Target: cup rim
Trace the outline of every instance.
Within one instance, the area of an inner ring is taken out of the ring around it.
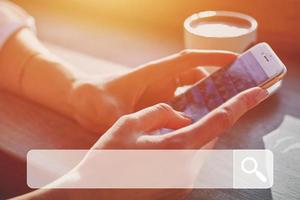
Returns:
[[[225,38],[235,38],[240,37],[251,34],[257,30],[257,25],[258,27],[257,21],[252,17],[248,15],[239,12],[227,11],[220,10],[218,11],[214,11],[210,10],[212,11],[202,11],[194,14],[188,17],[184,22],[184,28],[189,32],[197,36],[208,38],[224,39]],[[247,32],[236,36],[231,36],[219,37],[203,35],[200,34],[195,32],[195,30],[191,25],[194,21],[203,18],[209,18],[211,17],[225,17],[238,18],[236,19],[247,21],[250,25]]]

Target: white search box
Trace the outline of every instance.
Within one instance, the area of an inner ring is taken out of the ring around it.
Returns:
[[[273,155],[271,151],[267,150],[30,150],[27,155],[27,183],[30,188],[39,188],[43,187],[52,188],[270,188],[273,184]],[[63,184],[48,184],[68,173],[73,176],[64,176],[71,178],[71,181],[67,181]],[[78,170],[71,170],[76,166],[81,166],[76,168]],[[84,158],[84,162],[80,161]]]

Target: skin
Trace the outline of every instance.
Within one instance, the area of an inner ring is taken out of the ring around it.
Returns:
[[[104,133],[91,149],[198,149],[230,128],[242,115],[265,99],[269,94],[261,88],[253,88],[239,94],[207,115],[196,123],[192,124],[190,119],[182,113],[175,111],[169,106],[159,102],[164,102],[172,98],[177,87],[192,84],[207,75],[197,66],[228,66],[237,56],[231,52],[217,51],[186,50],[159,60],[148,63],[124,74],[108,78],[101,74],[98,79],[77,76],[75,71],[70,71],[69,64],[61,60],[48,51],[28,29],[22,29],[8,39],[0,52],[0,88],[14,93],[22,97],[29,99],[72,118],[85,127],[96,132],[100,135]],[[125,195],[131,199],[155,199],[164,198],[160,195],[168,193],[174,195],[174,199],[182,199],[188,190],[147,190],[95,190],[53,189],[40,189],[17,198],[27,199],[119,199]],[[54,182],[53,185],[62,186],[71,181],[72,173],[85,173],[87,162],[92,162],[87,153],[86,158],[71,172]],[[152,132],[162,128],[176,129],[172,132],[164,135],[153,135]]]
[[[265,99],[269,95],[266,91],[260,88],[253,88],[241,93],[213,111],[200,120],[193,124],[189,118],[174,110],[166,104],[160,103],[137,112],[122,116],[95,144],[92,149],[199,149],[208,142],[217,137],[233,126],[236,121],[244,114]],[[52,188],[42,189],[33,192],[20,197],[20,199],[97,199],[101,198],[110,199],[119,199],[125,196],[129,199],[159,199],[166,195],[175,199],[182,199],[191,190],[183,189],[162,190],[156,189],[122,190],[96,189],[92,190],[68,189],[53,189],[53,187],[64,188],[64,185],[75,184],[86,179],[90,179],[89,174],[90,168],[86,166],[91,166],[93,162],[93,157],[88,153],[84,159],[68,174],[51,184]],[[163,135],[152,135],[152,132],[163,128],[178,129],[170,133]],[[80,180],[75,180],[72,178],[74,174],[80,174]]]
[[[0,84],[0,88],[7,90],[59,112],[77,121],[82,125],[87,128],[98,133],[104,133],[120,117],[125,114],[131,113],[152,105],[169,100],[174,96],[174,92],[178,86],[190,84],[194,83],[206,75],[198,66],[205,66],[209,65],[220,66],[227,66],[236,58],[235,54],[229,52],[185,50],[181,52],[162,59],[145,64],[127,73],[108,78],[101,73],[98,78],[92,77],[79,77],[75,71],[70,70],[69,64],[55,56],[45,48],[32,32],[26,29],[22,29],[12,36],[5,44],[0,54],[0,71],[1,77]]]

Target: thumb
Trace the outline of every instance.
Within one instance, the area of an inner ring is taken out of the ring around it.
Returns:
[[[137,131],[149,132],[163,128],[176,129],[181,128],[188,125],[192,122],[191,119],[186,116],[184,116],[184,114],[174,110],[172,107],[164,103],[160,103],[153,106],[146,108],[135,113],[123,116],[121,120],[124,123],[129,126],[134,130]]]
[[[258,87],[252,88],[242,92],[208,114],[200,120],[190,126],[180,129],[168,134],[160,136],[165,146],[174,147],[175,143],[176,147],[182,147],[182,145],[188,145],[184,148],[198,148],[202,146],[208,142],[221,134],[226,130],[232,127],[237,120],[248,111],[265,99],[268,95],[267,91]]]

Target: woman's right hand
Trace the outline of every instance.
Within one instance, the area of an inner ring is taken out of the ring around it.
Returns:
[[[232,127],[237,120],[244,114],[265,99],[268,95],[266,90],[259,88],[252,88],[241,93],[231,99],[227,102],[211,112],[197,122],[191,125],[191,120],[182,113],[176,111],[166,104],[157,104],[137,112],[123,116],[97,141],[91,150],[112,149],[199,149],[207,143],[221,134],[228,129]],[[89,198],[105,195],[105,199],[123,199],[124,196],[130,196],[130,199],[161,199],[167,196],[171,199],[183,199],[190,191],[190,189],[150,189],[111,190],[95,190],[95,194],[91,193]],[[94,156],[98,154],[88,153],[85,158],[75,169],[75,173],[80,175],[83,180],[92,180],[95,175],[97,167],[90,167],[96,165]],[[161,135],[156,135],[152,132],[163,128],[175,129],[175,131]],[[124,167],[126,170],[126,163],[124,163]]]
[[[169,105],[161,103],[155,105],[134,113],[122,116],[95,144],[93,148],[96,149],[196,149],[200,148],[213,139],[221,134],[226,130],[233,126],[236,121],[246,112],[258,104],[268,96],[268,92],[261,88],[256,87],[245,91],[237,95],[224,104],[214,110],[195,123],[190,125],[191,121],[188,117],[181,113],[172,109]],[[167,134],[157,135],[152,134],[153,132],[163,128],[174,129],[176,130]]]
[[[123,116],[98,140],[92,148],[92,150],[111,149],[199,149],[207,143],[228,129],[244,114],[265,99],[268,95],[267,91],[257,87],[245,91],[237,95],[192,125],[190,119],[183,114],[174,110],[166,104],[157,104],[137,112]],[[174,199],[183,199],[191,189],[100,189],[86,190],[70,189],[66,190],[50,189],[42,189],[22,196],[23,199],[39,199],[43,197],[46,199],[67,199],[110,199],[110,200],[127,198],[128,199],[162,199],[166,197]],[[97,167],[89,167],[95,165],[93,154],[87,153],[86,157],[82,160],[80,164],[67,174],[50,185],[56,188],[64,188],[65,185],[79,185],[87,180],[93,180]],[[153,132],[162,128],[176,129],[175,131],[161,135],[154,135]]]

